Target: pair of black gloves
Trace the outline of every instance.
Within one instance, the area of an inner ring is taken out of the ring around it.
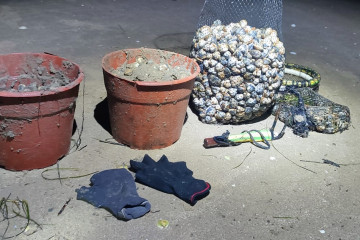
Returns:
[[[91,187],[82,187],[76,190],[77,194],[77,199],[86,201],[97,207],[101,207],[110,211],[113,215],[119,219],[128,220],[140,217],[150,211],[151,205],[146,199],[139,197],[136,189],[135,182],[131,174],[125,169],[110,169],[94,174],[91,178]],[[188,169],[185,162],[177,162],[173,163],[168,161],[167,157],[164,154],[157,163],[146,154],[141,162],[130,160],[131,167],[136,173],[135,177],[138,182],[163,192],[173,194],[188,203],[194,205],[199,200],[205,197],[209,194],[210,186],[207,182],[193,178],[193,172]]]

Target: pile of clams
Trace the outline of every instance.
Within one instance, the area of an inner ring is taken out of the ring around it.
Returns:
[[[234,124],[261,116],[264,113],[273,105],[275,95],[281,84],[281,80],[284,76],[285,60],[285,49],[282,42],[279,39],[276,31],[270,28],[263,29],[259,29],[249,26],[245,20],[227,25],[222,25],[221,21],[217,20],[210,26],[204,26],[198,29],[194,38],[190,56],[195,59],[200,66],[201,70],[200,75],[196,78],[192,94],[192,104],[197,111],[201,121],[207,123]]]

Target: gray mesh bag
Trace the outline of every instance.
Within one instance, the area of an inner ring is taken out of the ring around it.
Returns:
[[[190,56],[196,60],[202,70],[195,80],[192,96],[191,103],[202,122],[212,124],[236,124],[259,117],[272,107],[274,102],[274,97],[281,84],[284,75],[285,61],[285,48],[280,39],[282,15],[282,0],[206,0],[199,19],[198,28],[193,40]]]
[[[238,22],[243,19],[247,20],[249,25],[258,28],[267,28],[269,27],[277,31],[279,39],[282,40],[282,8],[283,10],[282,0],[205,0],[205,2],[199,18],[198,27],[199,28],[205,25],[211,26],[215,20],[220,20],[225,25],[233,22]]]

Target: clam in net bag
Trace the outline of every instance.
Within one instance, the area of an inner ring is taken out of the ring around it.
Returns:
[[[282,85],[280,88],[278,93],[275,98],[275,105],[272,111],[273,115],[278,115],[279,120],[283,122],[289,127],[293,128],[293,133],[302,137],[308,137],[310,131],[315,131],[323,133],[332,134],[337,132],[341,132],[348,129],[351,123],[350,113],[350,109],[346,106],[336,103],[324,97],[317,92],[318,91],[321,79],[321,75],[311,68],[295,64],[286,63],[285,74],[282,81]]]
[[[200,67],[201,71],[194,84],[191,103],[197,112],[201,121],[205,123],[235,124],[261,116],[273,106],[273,99],[281,84],[281,80],[284,75],[285,63],[285,49],[278,35],[281,31],[282,1],[267,0],[261,1],[240,0],[228,1],[222,0],[218,1],[206,0],[198,23],[199,27],[194,37],[190,56],[196,60]]]
[[[199,28],[205,25],[211,26],[215,20],[220,20],[225,25],[238,22],[243,19],[247,20],[249,25],[258,28],[267,28],[269,27],[277,31],[279,37],[282,41],[282,8],[283,10],[282,0],[205,0],[205,2],[199,18],[198,27]]]

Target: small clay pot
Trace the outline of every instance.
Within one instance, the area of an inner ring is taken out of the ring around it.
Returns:
[[[155,49],[140,48],[142,49],[127,49],[114,52],[108,54],[103,58],[102,63],[105,85],[107,92],[111,128],[113,137],[119,142],[136,149],[154,149],[163,148],[171,145],[179,139],[184,121],[190,96],[193,86],[195,77],[199,74],[200,69],[197,63],[193,60],[183,55]],[[129,78],[116,76],[111,72],[124,64],[129,64],[134,63],[139,56],[158,63],[166,56],[170,56],[166,60],[169,67],[174,68],[181,65],[190,71],[187,77],[175,80],[147,81],[135,81]]]
[[[15,54],[0,55],[0,86],[0,165],[10,170],[28,170],[47,167],[56,163],[58,159],[65,155],[69,150],[72,133],[75,107],[80,82],[84,79],[84,75],[78,65],[60,57],[48,54],[40,53],[13,53]],[[62,86],[59,82],[62,80],[69,81],[66,85]]]

